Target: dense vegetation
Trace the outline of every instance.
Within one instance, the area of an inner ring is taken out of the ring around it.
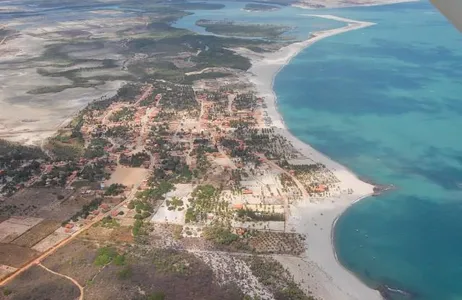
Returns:
[[[247,3],[244,8],[244,10],[251,11],[259,12],[260,11],[273,11],[278,10],[281,8],[279,7],[274,5],[270,5],[259,3]]]
[[[104,148],[107,147],[112,146],[110,142],[107,140],[103,138],[95,138],[90,141],[90,143],[86,148],[84,153],[84,157],[90,159],[92,159],[102,157],[106,155],[107,153]]]
[[[111,115],[109,119],[113,122],[129,121],[133,120],[134,116],[135,110],[134,108],[123,107],[121,110],[117,111]]]
[[[242,209],[237,211],[237,217],[243,220],[244,221],[284,221],[285,219],[284,214],[280,213],[269,212],[263,211],[255,211],[246,209]],[[273,209],[274,211],[274,207],[273,205]]]
[[[120,155],[119,162],[122,166],[123,165],[131,167],[139,167],[146,163],[149,163],[150,157],[148,153],[144,151],[130,155],[122,154]]]
[[[190,200],[190,206],[187,210],[185,215],[185,219],[186,223],[193,222],[199,222],[203,221],[207,219],[207,214],[215,211],[224,208],[224,203],[219,201],[220,190],[217,189],[211,185],[201,185],[196,187],[192,194],[191,193],[192,198]]]
[[[14,143],[8,142],[4,140],[0,140],[0,193],[8,196],[13,194],[18,189],[18,185],[22,185],[31,179],[34,175],[36,176],[41,173],[41,163],[48,160],[48,158],[38,147],[24,146]]]
[[[207,240],[211,240],[215,243],[222,245],[229,245],[234,242],[239,238],[237,234],[232,233],[230,227],[222,224],[215,224],[211,226],[207,226],[204,230],[204,236]]]
[[[257,37],[269,39],[278,39],[282,38],[282,35],[289,31],[291,28],[286,26],[265,24],[256,24],[238,23],[231,21],[218,21],[202,19],[196,22],[196,25],[203,27],[209,32],[217,34],[229,36],[252,37]]]
[[[126,187],[122,184],[121,184],[113,183],[115,184],[111,184],[105,191],[105,195],[108,196],[115,196],[119,195],[124,192],[124,191]]]

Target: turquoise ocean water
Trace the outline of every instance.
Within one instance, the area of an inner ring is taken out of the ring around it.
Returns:
[[[306,39],[311,31],[325,30],[344,26],[344,23],[336,21],[318,18],[303,16],[303,14],[308,14],[313,12],[291,7],[283,7],[280,10],[267,12],[247,12],[243,10],[246,3],[242,2],[210,1],[209,2],[224,4],[226,8],[217,10],[196,10],[192,11],[194,14],[184,17],[176,22],[175,27],[185,28],[203,34],[211,34],[202,27],[195,25],[196,21],[200,19],[219,20],[228,20],[243,23],[273,24],[287,26],[294,28],[285,35],[298,40]]]
[[[178,26],[199,30],[194,25],[195,20],[202,18],[290,24],[298,25],[297,33],[301,36],[316,28],[330,28],[338,26],[336,22],[309,19],[299,15],[305,13],[331,14],[361,20],[376,22],[376,26],[335,36],[324,40],[301,52],[276,77],[275,86],[280,110],[290,130],[299,138],[347,166],[361,176],[379,183],[397,185],[397,190],[381,196],[364,200],[352,206],[339,220],[335,229],[335,246],[341,263],[372,287],[381,284],[410,292],[416,300],[462,300],[462,37],[426,0],[421,2],[387,6],[314,11],[306,11],[290,8],[271,13],[247,14],[241,11],[243,4],[227,4],[227,8],[219,11],[196,11],[195,15],[180,20]]]
[[[411,292],[416,299],[435,300],[462,300],[462,36],[426,1],[418,3],[331,11],[335,15],[376,22],[378,25],[362,30],[350,32],[321,41],[299,54],[276,78],[275,89],[279,98],[279,106],[288,126],[296,136],[349,167],[358,174],[379,183],[395,184],[398,189],[380,197],[367,199],[352,206],[339,220],[335,229],[335,246],[341,262],[373,287],[379,283]]]

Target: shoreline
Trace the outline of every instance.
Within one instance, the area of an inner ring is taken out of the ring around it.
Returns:
[[[326,18],[347,23],[347,25],[339,28],[323,31],[313,32],[307,40],[286,46],[275,52],[262,54],[245,49],[233,49],[238,53],[247,57],[251,60],[252,66],[248,71],[247,79],[256,87],[258,96],[263,97],[266,105],[266,110],[272,121],[272,127],[287,139],[305,158],[307,162],[320,162],[332,171],[340,181],[339,185],[342,192],[352,188],[353,194],[345,193],[341,195],[323,199],[314,199],[291,205],[291,214],[287,224],[289,229],[307,235],[307,251],[300,261],[295,262],[281,257],[278,259],[289,268],[297,281],[306,289],[310,288],[314,295],[325,300],[360,300],[364,299],[373,300],[383,299],[378,291],[370,288],[338,261],[336,252],[333,244],[334,226],[339,217],[353,204],[374,194],[373,185],[362,181],[351,171],[341,164],[334,161],[294,136],[286,126],[282,117],[277,108],[277,97],[273,89],[276,76],[296,55],[309,46],[325,38],[353,30],[362,29],[376,24],[358,21],[330,15],[310,15],[305,16]]]

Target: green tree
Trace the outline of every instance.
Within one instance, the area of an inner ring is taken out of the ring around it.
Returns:
[[[162,292],[155,292],[147,296],[147,300],[164,300],[165,298],[165,294]]]

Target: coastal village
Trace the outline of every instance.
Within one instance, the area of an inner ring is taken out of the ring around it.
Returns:
[[[304,251],[304,236],[295,233],[286,221],[291,214],[290,206],[300,201],[317,202],[331,196],[351,192],[339,188],[337,178],[322,164],[312,163],[297,152],[288,140],[275,132],[265,111],[263,99],[256,96],[248,86],[232,85],[223,80],[214,89],[175,84],[164,81],[123,87],[115,97],[96,101],[80,112],[74,120],[53,137],[45,148],[48,156],[21,161],[21,169],[34,165],[34,171],[21,182],[15,182],[14,189],[4,188],[17,179],[3,173],[3,196],[0,207],[3,217],[0,227],[1,244],[10,254],[2,258],[1,277],[7,278],[32,260],[44,256],[65,244],[80,233],[100,227],[117,232],[117,238],[110,234],[105,240],[114,238],[128,241],[143,235],[156,234],[155,228],[170,231],[180,241],[190,239],[189,246],[193,250],[208,249],[204,241],[237,251],[252,251],[258,253],[279,253],[297,255]]]
[[[330,16],[318,16],[348,23],[345,27],[313,33],[305,42],[274,44],[258,41],[221,40],[193,34],[184,42],[180,32],[172,28],[169,18],[159,23],[146,24],[146,29],[169,32],[163,39],[146,42],[142,37],[136,41],[135,72],[147,75],[124,83],[113,96],[103,96],[89,103],[38,147],[27,146],[0,140],[0,299],[29,299],[32,290],[36,299],[129,299],[160,300],[169,299],[290,300],[337,299],[346,292],[332,281],[331,274],[348,273],[337,262],[331,243],[331,229],[338,215],[354,201],[377,191],[347,170],[291,136],[275,112],[275,99],[263,92],[272,82],[272,76],[300,50],[324,37],[373,25],[369,23]],[[155,58],[143,69],[137,58],[152,59],[143,52],[157,48],[175,49],[177,55],[161,57],[176,67]],[[234,25],[234,29],[261,31],[261,26]],[[368,300],[377,299],[378,291],[367,288]],[[246,72],[250,66],[255,77],[251,79]],[[171,10],[173,20],[183,15]],[[130,43],[123,39],[123,47],[130,49]],[[255,78],[263,78],[264,84],[253,82]],[[263,26],[264,31],[280,29]],[[104,59],[103,66],[115,64]],[[359,281],[350,286],[363,286]]]

